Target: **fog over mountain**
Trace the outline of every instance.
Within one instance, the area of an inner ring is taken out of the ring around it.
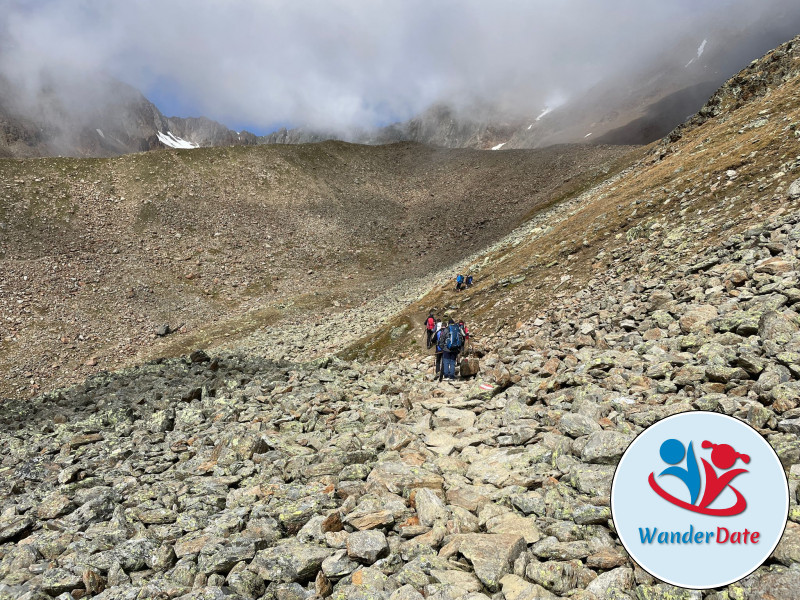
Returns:
[[[379,3],[350,0],[297,2],[210,2],[145,0],[131,3],[0,0],[0,73],[17,104],[27,105],[45,89],[59,97],[65,106],[86,108],[106,101],[78,75],[102,73],[136,87],[166,114],[205,116],[235,128],[246,127],[263,134],[283,126],[303,126],[346,134],[410,119],[435,105],[443,103],[457,110],[488,106],[495,113],[527,118],[578,96],[605,81],[614,80],[617,88],[635,84],[648,68],[689,63],[700,50],[722,52],[735,41],[736,56],[754,58],[795,33],[800,20],[800,5],[794,0],[737,0],[645,2],[633,0],[542,2],[408,1]]]

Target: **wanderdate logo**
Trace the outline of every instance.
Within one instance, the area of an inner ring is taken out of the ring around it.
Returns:
[[[612,515],[617,532],[626,550],[641,567],[663,581],[684,588],[705,589],[727,585],[751,573],[769,557],[782,536],[787,520],[789,500],[786,476],[779,459],[766,440],[746,423],[722,414],[698,411],[671,416],[649,427],[630,444],[615,471],[611,495]]]
[[[749,464],[750,460],[749,455],[736,452],[733,447],[727,444],[715,444],[707,440],[703,441],[701,445],[702,449],[712,449],[710,456],[713,467],[705,458],[701,458],[703,466],[703,475],[699,469],[692,442],[688,443],[688,451],[679,440],[673,438],[662,442],[659,453],[665,463],[672,465],[661,472],[659,476],[671,475],[683,482],[689,493],[690,499],[688,503],[672,495],[658,485],[654,472],[649,475],[648,480],[650,487],[660,496],[669,502],[684,509],[706,515],[727,516],[740,514],[746,509],[747,503],[745,498],[731,483],[734,478],[749,471],[742,468],[728,470],[739,460]],[[728,507],[714,508],[709,507],[725,489],[729,489],[735,494],[736,503]],[[685,460],[686,467],[676,466]],[[704,491],[703,496],[699,495],[702,487]],[[714,467],[720,469],[720,475]]]

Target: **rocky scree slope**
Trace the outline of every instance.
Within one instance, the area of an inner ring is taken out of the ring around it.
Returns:
[[[0,442],[0,598],[356,598],[386,599],[653,598],[793,598],[800,594],[800,288],[798,284],[800,213],[761,222],[714,247],[671,279],[622,277],[555,300],[543,319],[521,323],[513,333],[480,346],[484,371],[478,381],[439,384],[430,380],[432,357],[374,364],[330,358],[311,364],[280,363],[241,354],[195,352],[182,359],[159,360],[124,372],[95,375],[80,386],[4,405]],[[610,522],[609,487],[615,464],[633,436],[662,417],[694,409],[718,411],[745,420],[767,437],[787,470],[790,486],[790,523],[772,558],[752,575],[721,590],[687,591],[658,582],[631,562],[617,540]]]
[[[0,396],[35,394],[80,379],[102,368],[113,369],[155,356],[172,355],[237,339],[270,323],[295,321],[308,313],[318,318],[341,313],[408,279],[416,280],[485,246],[516,226],[528,213],[569,194],[618,166],[627,148],[563,147],[505,155],[461,150],[438,150],[411,144],[377,147],[327,143],[304,146],[208,149],[146,153],[105,160],[45,159],[0,161],[0,363],[6,376],[0,383]],[[162,339],[154,335],[164,322],[185,331]]]
[[[0,593],[7,597],[186,598],[260,598],[511,599],[544,598],[600,599],[793,598],[800,596],[800,310],[800,182],[790,176],[799,166],[794,139],[782,143],[775,134],[789,131],[796,112],[795,77],[733,113],[715,117],[581,199],[600,203],[614,193],[613,229],[620,238],[598,229],[581,251],[599,253],[585,267],[575,258],[560,288],[551,280],[548,304],[478,341],[483,370],[476,382],[433,383],[430,355],[366,362],[327,357],[313,363],[278,362],[236,353],[195,353],[184,358],[158,361],[120,373],[95,375],[81,386],[4,406],[0,519]],[[771,559],[750,576],[721,590],[683,591],[653,579],[629,560],[610,525],[609,488],[614,466],[633,436],[664,416],[695,409],[718,411],[746,421],[767,437],[787,471],[790,489],[789,525]],[[488,261],[516,269],[519,255],[549,233],[534,225],[499,244]],[[510,298],[521,307],[526,282],[486,280],[474,297]],[[585,220],[590,207],[571,202],[554,230]],[[739,144],[756,154],[746,166],[719,171],[719,162],[740,158]],[[640,185],[659,190],[650,207],[628,195]],[[709,183],[702,202],[681,177]],[[678,176],[678,195],[661,181],[661,169]],[[766,125],[742,127],[766,107],[771,107]],[[657,205],[667,208],[671,230],[655,219]],[[749,203],[714,196],[720,186],[730,195],[749,195]],[[684,169],[675,174],[677,155]]]

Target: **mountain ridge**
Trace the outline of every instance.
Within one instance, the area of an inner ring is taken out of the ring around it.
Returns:
[[[185,141],[188,145],[207,146],[254,145],[257,137],[248,132],[233,132],[221,124],[204,117],[194,118],[165,117],[154,104],[135,88],[111,77],[67,70],[62,73],[44,75],[39,88],[25,93],[9,79],[0,76],[0,125],[0,156],[13,157],[67,156],[104,157],[163,148]]]

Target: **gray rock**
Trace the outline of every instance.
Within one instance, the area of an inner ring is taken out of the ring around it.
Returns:
[[[525,573],[527,578],[556,594],[562,595],[570,590],[578,587],[578,577],[581,569],[571,562],[549,561],[545,562],[535,562],[528,564]]]
[[[613,480],[614,467],[609,465],[587,465],[580,463],[570,467],[568,480],[573,487],[582,493],[593,496],[607,497],[610,493],[612,478]]]
[[[56,568],[45,571],[42,575],[41,587],[47,593],[54,596],[66,592],[70,592],[77,588],[83,588],[83,580],[81,576],[62,568]]]
[[[288,541],[271,548],[257,552],[249,567],[250,570],[256,573],[267,582],[287,583],[292,582],[304,582],[313,579],[325,559],[332,554],[331,550],[310,544],[304,544],[293,541]]]
[[[420,467],[413,467],[405,463],[392,461],[380,463],[373,469],[367,479],[368,483],[373,483],[383,486],[390,492],[397,494],[407,489],[427,487],[434,489],[442,489],[443,478],[439,475]]]
[[[580,540],[578,541],[560,542],[556,537],[551,536],[543,539],[537,543],[531,548],[531,552],[541,559],[550,560],[569,561],[569,560],[586,558],[591,552],[591,548],[588,542]]]
[[[501,586],[500,581],[504,576],[512,571],[514,562],[526,547],[525,541],[521,536],[512,534],[462,534],[457,536],[441,550],[440,554],[444,556],[457,552],[464,556],[473,566],[475,574],[488,589],[493,592],[499,591]]]
[[[758,333],[762,340],[773,342],[780,345],[785,345],[798,330],[798,326],[782,314],[775,311],[768,311],[763,314],[759,320]]]
[[[787,525],[783,535],[773,554],[774,558],[785,565],[790,566],[800,562],[800,525],[790,521]]]
[[[559,424],[560,429],[567,435],[575,438],[587,435],[601,430],[601,426],[592,418],[581,414],[567,413],[561,417]]]
[[[457,427],[461,429],[467,429],[473,426],[477,417],[474,412],[466,410],[462,410],[449,407],[443,407],[436,411],[433,423],[435,427]]]
[[[263,579],[255,573],[246,569],[245,563],[238,563],[242,568],[235,568],[226,576],[226,583],[228,587],[236,593],[245,598],[253,599],[261,597],[264,593],[265,589],[265,585]]]
[[[778,430],[780,431],[797,434],[800,434],[800,418],[793,419],[785,419],[778,422]]]
[[[514,534],[521,535],[525,540],[526,544],[531,544],[537,542],[541,537],[541,533],[534,518],[524,517],[512,512],[508,512],[490,518],[486,520],[486,530],[488,533],[501,534]]]
[[[372,564],[381,557],[388,555],[389,551],[389,547],[385,535],[380,531],[370,530],[368,531],[360,531],[354,532],[348,536],[347,543],[347,553],[350,558],[365,564]]]
[[[612,464],[618,462],[627,447],[633,440],[635,436],[612,431],[599,431],[590,435],[586,445],[581,454],[581,458],[589,463]]]
[[[424,598],[413,586],[406,584],[396,590],[389,596],[389,600],[424,600]]]
[[[800,598],[800,569],[797,564],[788,568],[780,565],[765,568],[761,568],[744,579],[728,586],[729,597],[739,597],[751,600],[773,598],[777,599],[788,598]]]
[[[623,593],[630,590],[633,586],[634,581],[633,576],[633,569],[626,567],[620,567],[603,573],[586,586],[586,590],[595,595],[600,600],[612,599],[618,597],[620,593]]]
[[[358,568],[359,564],[349,559],[346,548],[336,552],[324,560],[321,565],[322,571],[328,578],[337,579],[348,575]]]
[[[205,545],[198,556],[198,569],[206,574],[217,573],[224,575],[228,573],[238,562],[245,561],[249,561],[255,556],[255,544],[251,541],[240,539],[225,543]]]
[[[109,587],[116,587],[131,584],[131,579],[125,572],[118,561],[113,562],[108,570],[107,581]]]
[[[800,179],[797,179],[789,186],[787,194],[790,199],[796,199],[800,198]]]
[[[535,583],[531,583],[516,575],[512,574],[508,574],[501,579],[502,593],[505,600],[548,600],[557,598],[554,594]]]
[[[427,527],[431,527],[438,521],[444,521],[448,518],[449,514],[442,499],[432,490],[425,488],[419,488],[415,494],[415,502],[420,524]]]
[[[35,519],[30,515],[11,515],[0,518],[0,543],[13,539],[23,534],[31,529],[35,523]]]
[[[649,600],[701,600],[703,594],[698,590],[692,590],[679,588],[671,585],[661,583],[654,585],[640,585],[636,587],[636,592],[637,598],[645,598]]]

